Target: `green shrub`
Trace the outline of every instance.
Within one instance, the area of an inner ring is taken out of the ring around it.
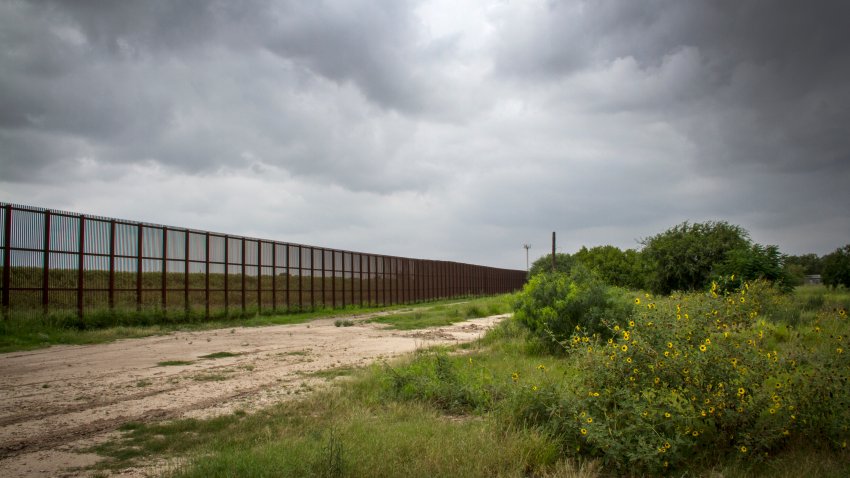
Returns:
[[[518,390],[524,399],[515,401],[515,419],[547,429],[561,439],[566,450],[576,450],[583,455],[596,457],[620,472],[658,474],[685,467],[694,460],[710,460],[718,454],[739,456],[749,462],[761,460],[785,446],[790,439],[821,440],[823,444],[844,448],[850,435],[850,355],[846,309],[821,310],[812,324],[793,331],[787,324],[770,322],[761,316],[761,310],[772,294],[761,286],[746,284],[737,294],[690,294],[673,296],[656,301],[646,296],[634,298],[640,309],[625,326],[613,325],[609,339],[596,338],[582,330],[574,331],[569,342],[571,358],[582,374],[573,385],[542,384],[535,390]]]
[[[560,273],[540,274],[533,277],[518,296],[515,309],[517,319],[554,351],[559,349],[559,343],[570,337],[573,332],[578,331],[591,335],[609,336],[611,328],[616,324],[623,324],[627,322],[633,311],[631,303],[622,290],[605,284],[596,274],[577,264],[568,276]]]

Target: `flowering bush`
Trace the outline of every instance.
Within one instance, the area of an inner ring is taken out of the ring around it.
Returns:
[[[625,326],[613,325],[608,338],[577,330],[566,344],[583,372],[580,385],[554,398],[541,396],[541,404],[548,414],[535,420],[560,435],[568,447],[602,459],[617,468],[657,473],[683,465],[686,461],[730,450],[749,460],[762,459],[795,435],[809,438],[821,436],[835,447],[845,447],[850,434],[850,360],[848,356],[848,327],[845,310],[823,311],[814,327],[796,331],[800,338],[794,341],[787,325],[769,322],[760,316],[762,304],[769,294],[762,286],[753,287],[759,294],[749,295],[750,283],[734,294],[695,294],[674,296],[657,301],[648,295],[633,299],[641,310]]]

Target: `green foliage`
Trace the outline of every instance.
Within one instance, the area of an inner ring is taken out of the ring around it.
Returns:
[[[530,402],[515,411],[522,421],[548,430],[562,439],[566,449],[599,459],[620,472],[659,474],[730,455],[752,462],[762,461],[795,440],[810,440],[842,450],[850,437],[850,338],[846,307],[822,308],[811,322],[794,330],[784,323],[772,322],[761,314],[772,302],[784,299],[763,282],[751,285],[747,283],[736,294],[682,294],[656,301],[649,297],[636,297],[640,311],[625,327],[613,326],[614,336],[606,340],[583,331],[576,331],[569,342],[570,358],[582,372],[577,384],[540,386],[535,394],[526,392]]]
[[[529,275],[532,276],[542,273],[552,273],[552,254],[548,254],[539,258],[533,262],[529,270]],[[556,253],[555,258],[555,272],[558,272],[568,274],[571,270],[575,262],[574,258],[570,254],[562,253]]]
[[[821,274],[823,265],[822,260],[818,255],[811,253],[805,254],[799,256],[791,255],[786,256],[784,261],[786,265],[795,265],[801,267],[803,275]]]
[[[783,257],[776,245],[764,246],[757,244],[732,250],[728,252],[724,261],[715,268],[715,276],[737,276],[742,281],[750,281],[758,279],[763,279],[773,283],[786,292],[791,290],[792,280],[788,275],[784,267]]]
[[[843,246],[832,253],[827,255],[823,258],[822,279],[824,284],[831,287],[837,287],[842,285],[847,288],[850,288],[850,244]]]
[[[589,248],[583,247],[573,256],[574,260],[588,268],[597,272],[603,281],[610,285],[633,289],[643,289],[645,285],[645,274],[642,256],[634,249],[621,250],[615,246],[608,245]]]
[[[585,331],[591,334],[606,334],[608,330],[616,324],[625,323],[632,312],[632,307],[620,289],[606,285],[596,273],[582,266],[575,266],[569,276],[561,273],[535,275],[527,284],[518,296],[515,308],[517,319],[552,350],[558,350],[559,344],[577,330]]]
[[[644,247],[642,254],[649,269],[646,285],[656,294],[668,294],[675,290],[683,291],[705,289],[715,268],[727,260],[727,254],[731,251],[750,248],[748,233],[742,228],[723,221],[711,221],[704,223],[690,223],[684,222],[661,233],[643,240]]]

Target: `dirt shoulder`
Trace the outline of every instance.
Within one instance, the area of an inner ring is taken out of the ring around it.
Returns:
[[[100,457],[79,450],[107,437],[124,423],[192,417],[206,417],[242,410],[250,410],[298,395],[323,380],[313,373],[336,368],[357,367],[433,345],[473,341],[505,316],[495,316],[432,329],[408,331],[389,330],[379,325],[364,322],[365,317],[353,317],[354,326],[336,327],[333,319],[323,319],[304,324],[187,332],[87,346],[57,346],[46,349],[0,355],[0,475],[7,477],[42,476],[80,476],[76,469],[96,463]]]

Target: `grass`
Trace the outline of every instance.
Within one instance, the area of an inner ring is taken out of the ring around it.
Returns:
[[[201,317],[191,317],[187,322],[181,314],[165,318],[152,311],[149,316],[120,312],[92,313],[82,322],[73,315],[52,314],[38,317],[16,316],[0,321],[0,353],[42,348],[60,344],[71,345],[83,345],[112,342],[116,340],[166,334],[177,331],[196,331],[242,327],[256,327],[305,323],[322,318],[337,318],[348,321],[352,316],[403,309],[410,310],[411,304],[379,307],[368,307],[350,306],[343,309],[324,308],[311,311],[280,313],[273,315],[266,312],[260,314],[255,311],[246,316],[238,315],[228,317],[222,316],[206,320]],[[412,306],[416,311],[442,307],[457,301],[457,299],[423,303]],[[491,297],[470,299],[470,304],[491,302]]]
[[[409,330],[433,327],[445,326],[471,319],[503,314],[511,311],[512,305],[512,295],[501,295],[467,302],[442,304],[429,308],[378,317],[369,320],[369,322],[384,324],[389,328],[397,330]]]
[[[400,362],[377,364],[363,369],[339,368],[315,374],[329,378],[347,374],[352,379],[252,414],[241,412],[213,419],[125,425],[123,438],[100,446],[97,451],[110,459],[98,466],[116,471],[151,456],[173,460],[169,477],[215,476],[483,476],[588,477],[616,476],[605,456],[579,457],[574,449],[565,448],[561,437],[546,427],[528,423],[517,417],[546,413],[545,409],[535,410],[534,394],[556,389],[568,390],[587,376],[581,361],[568,356],[547,354],[516,321],[508,320],[475,343],[461,347],[422,350]],[[706,459],[692,461],[675,476],[743,478],[747,477],[850,476],[850,452],[823,446],[823,441],[798,436],[763,461],[745,460],[719,452]],[[822,310],[850,305],[850,294],[833,295],[823,290],[823,301],[809,297],[817,293],[809,290],[788,298],[790,308],[818,307]]]
[[[201,359],[213,359],[233,357],[240,355],[239,353],[234,353],[222,351],[223,352],[216,352],[205,355],[198,357]]]
[[[312,377],[322,378],[327,380],[331,380],[338,377],[349,376],[353,375],[356,371],[358,369],[354,367],[344,366],[310,372],[304,374],[304,375]]]
[[[178,360],[171,360],[169,361],[164,361],[158,362],[157,366],[161,367],[172,366],[181,366],[190,365],[194,363],[194,361]]]

